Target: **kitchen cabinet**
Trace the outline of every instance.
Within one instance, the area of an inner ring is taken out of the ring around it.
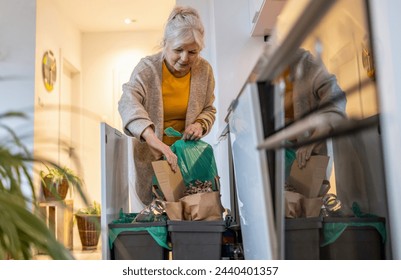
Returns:
[[[251,36],[263,36],[270,35],[276,22],[277,17],[283,8],[287,0],[249,0],[249,8],[251,23]]]

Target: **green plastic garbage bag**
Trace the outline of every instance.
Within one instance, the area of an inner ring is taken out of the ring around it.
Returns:
[[[181,139],[175,142],[171,147],[172,151],[177,155],[178,161],[178,165],[182,174],[185,185],[194,184],[194,182],[198,180],[203,182],[208,181],[212,182],[212,189],[215,191],[219,190],[219,179],[213,149],[209,144],[201,140],[195,141]],[[182,137],[182,134],[170,127],[165,129],[166,136],[178,137]]]
[[[348,227],[358,227],[356,226],[364,227],[368,226],[369,227],[373,227],[378,231],[381,236],[382,240],[384,244],[386,239],[386,234],[385,225],[381,222],[348,222],[346,223],[327,223],[323,225],[323,241],[320,246],[321,247],[334,243],[341,235],[346,229]]]
[[[294,150],[292,149],[285,149],[285,180],[287,180],[290,174],[292,165],[294,161],[296,158],[296,154]]]
[[[144,227],[126,228],[113,228],[109,229],[109,244],[110,248],[113,248],[114,241],[121,232],[132,231],[147,231],[157,243],[158,245],[167,249],[171,250],[171,246],[169,245],[167,241],[168,231],[166,226],[151,226],[153,227],[146,226],[146,223],[144,223]]]
[[[147,226],[152,223],[141,222],[143,223],[135,223],[136,227],[124,228],[109,228],[109,244],[110,248],[113,248],[114,241],[121,232],[132,231],[147,231],[152,237],[158,245],[170,250],[171,248],[169,244],[167,239],[168,235],[168,231],[166,226]],[[119,219],[113,220],[112,224],[134,224],[134,219],[140,213],[124,213],[120,208]],[[139,224],[143,225],[143,227],[138,227]]]
[[[385,224],[379,221],[375,222],[365,222],[364,223],[362,219],[361,222],[331,223],[325,223],[323,226],[323,241],[320,246],[323,247],[330,244],[334,243],[341,235],[345,231],[347,227],[354,227],[358,226],[362,227],[366,226],[373,227],[378,231],[382,239],[382,242],[385,243],[386,239],[386,231]],[[363,213],[360,209],[359,205],[355,201],[352,206],[352,209],[354,213],[355,217],[362,218],[374,218],[379,216],[368,213]]]

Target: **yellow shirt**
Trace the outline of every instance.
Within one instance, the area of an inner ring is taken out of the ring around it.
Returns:
[[[183,133],[185,126],[185,122],[190,89],[190,79],[191,77],[190,72],[186,75],[184,77],[178,78],[172,75],[163,61],[162,84],[163,105],[164,113],[164,128],[171,127],[180,132]],[[181,139],[176,137],[169,137],[164,134],[163,137],[163,142],[168,145],[172,145],[175,141]]]
[[[294,120],[294,116],[293,95],[293,82],[291,81],[290,72],[290,68],[288,68],[284,71],[283,75],[285,83],[285,96],[284,100],[285,112],[285,120],[286,124]]]

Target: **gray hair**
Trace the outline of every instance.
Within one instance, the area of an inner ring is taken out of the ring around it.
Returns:
[[[189,43],[195,41],[199,47],[199,51],[204,48],[204,27],[197,11],[193,7],[176,6],[170,14],[165,26],[164,35],[163,39],[161,44],[163,49],[163,58],[164,56],[164,50],[167,45],[173,45],[185,43]]]

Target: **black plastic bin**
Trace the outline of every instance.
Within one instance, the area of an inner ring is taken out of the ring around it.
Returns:
[[[167,221],[169,234],[172,246],[172,260],[217,260],[221,259],[222,251],[222,235],[225,230],[225,221],[171,221]]]
[[[316,260],[320,259],[319,251],[320,249],[320,230],[322,226],[322,221],[320,217],[314,218],[303,218],[285,219],[285,260]]]
[[[328,260],[376,260],[385,259],[385,253],[384,242],[386,237],[385,226],[385,219],[380,217],[359,218],[349,217],[325,217],[323,220],[323,225],[322,232],[323,240],[320,250],[321,259]],[[339,235],[334,233],[339,233],[343,228],[343,232]]]
[[[118,234],[111,246],[111,260],[163,260],[168,259],[168,249],[158,244],[156,240],[152,236],[147,229],[154,227],[157,229],[164,228],[167,234],[166,222],[151,222],[147,223],[139,223],[109,224],[109,234]]]

